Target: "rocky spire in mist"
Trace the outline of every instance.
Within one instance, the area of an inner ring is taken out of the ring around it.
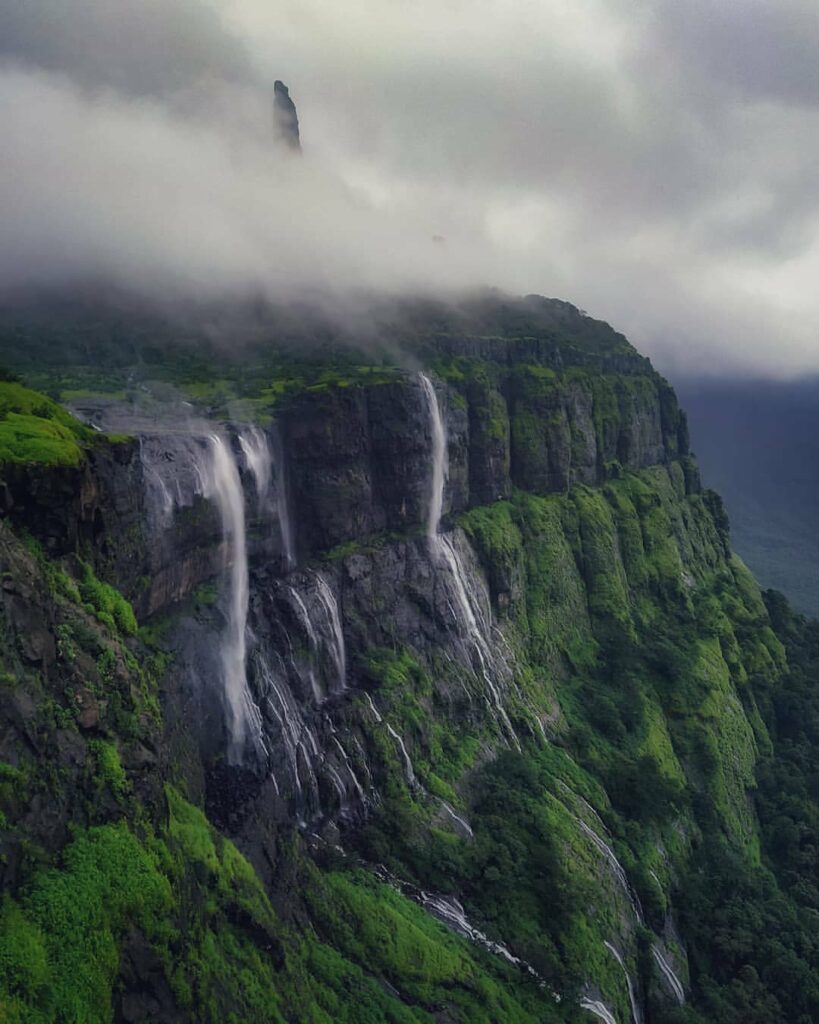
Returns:
[[[274,84],[274,117],[276,130],[278,138],[292,150],[301,151],[298,117],[295,105],[289,94],[288,88],[281,80],[276,80]]]

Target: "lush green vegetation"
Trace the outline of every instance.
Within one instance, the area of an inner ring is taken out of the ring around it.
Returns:
[[[270,883],[211,824],[196,801],[200,766],[176,733],[163,738],[159,718],[158,679],[167,657],[149,645],[160,629],[138,629],[130,604],[85,562],[54,562],[29,538],[27,554],[7,530],[0,531],[3,578],[14,595],[8,614],[0,605],[1,686],[14,715],[22,716],[26,744],[0,765],[0,867],[11,881],[0,910],[0,1021],[111,1022],[134,950],[183,1018],[202,1022],[508,1022],[583,1020],[576,998],[590,981],[620,1020],[630,1019],[622,969],[604,943],[615,939],[654,1024],[808,1024],[819,1019],[819,625],[804,622],[774,593],[764,601],[744,566],[729,554],[726,518],[718,497],[691,487],[692,467],[685,457],[640,473],[627,472],[622,425],[647,404],[658,407],[670,453],[685,452],[684,427],[671,392],[621,337],[560,304],[503,306],[478,314],[446,315],[434,303],[401,312],[406,347],[420,352],[453,387],[452,404],[474,436],[535,482],[459,519],[482,564],[514,666],[506,705],[522,739],[521,749],[511,749],[501,723],[479,698],[475,680],[448,652],[416,653],[385,629],[384,646],[350,651],[356,678],[376,699],[384,720],[378,723],[361,695],[347,694],[344,711],[379,797],[365,826],[342,837],[349,856],[339,855],[331,828],[309,855],[305,838],[261,820],[249,846]],[[238,407],[257,419],[302,393],[392,381],[397,371],[389,354],[377,365],[339,346],[328,328],[310,354],[291,346],[250,343],[238,366],[198,335],[167,352],[155,323],[118,335],[112,312],[99,314],[108,326],[88,333],[72,319],[48,322],[43,336],[0,323],[0,348],[24,341],[26,373],[54,395],[123,397],[139,378],[172,386],[215,416]],[[51,401],[6,380],[13,403],[0,408],[0,458],[74,465],[92,438]],[[454,933],[366,869],[383,863],[397,877],[464,902],[471,921],[525,959],[546,982],[543,987]],[[684,975],[684,958],[665,928],[671,911],[688,951],[691,1002],[676,1008],[651,957],[651,945],[663,935]],[[34,799],[57,809],[57,851],[31,830],[27,818]],[[639,926],[628,895],[588,831],[610,841],[645,911]],[[17,638],[14,601],[34,595],[37,649]],[[343,564],[353,554],[376,555],[396,539],[389,534],[340,546],[329,554]],[[30,352],[65,343],[65,364],[39,367]],[[583,428],[564,409],[567,394],[592,402]],[[192,597],[199,609],[215,602],[207,584]],[[469,821],[466,829],[441,810],[443,800]],[[587,464],[589,430],[594,431],[598,464]],[[411,776],[392,726],[413,757]]]
[[[77,836],[65,850],[60,867],[35,873],[19,903],[6,897],[0,927],[0,964],[4,991],[0,990],[0,1005],[7,1020],[27,1024],[57,1020],[103,1024],[110,1020],[110,995],[119,962],[119,939],[127,923],[132,923],[152,935],[170,904],[170,887],[161,874],[155,857],[141,844],[124,823],[93,828]]]
[[[127,635],[135,635],[137,631],[137,622],[131,605],[114,587],[98,579],[90,565],[82,563],[83,576],[78,585],[80,597],[91,608],[98,619],[113,630],[117,630]]]
[[[33,463],[49,465],[78,465],[84,457],[84,447],[93,440],[95,434],[52,400],[13,381],[0,381],[0,463]]]

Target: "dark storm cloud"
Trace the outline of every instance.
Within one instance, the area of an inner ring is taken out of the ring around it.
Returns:
[[[563,296],[616,324],[667,368],[788,372],[818,368],[819,163],[819,9],[813,0],[645,0],[413,0],[351,0],[339,6],[320,0],[74,0],[73,4],[0,1],[0,132],[5,142],[0,174],[0,276],[6,283],[80,278],[102,272],[121,283],[230,293],[249,286],[289,294],[306,286],[450,290],[483,284]],[[271,144],[271,88],[274,77],[286,80],[299,107],[305,156],[293,161]]]

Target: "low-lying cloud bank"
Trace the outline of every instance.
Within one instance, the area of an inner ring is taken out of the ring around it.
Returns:
[[[0,1],[0,288],[104,279],[149,293],[231,297],[253,291],[289,298],[307,289],[449,292],[486,285],[563,297],[616,324],[670,373],[734,371],[780,375],[819,370],[819,249],[816,168],[819,145],[818,9],[813,0],[748,0],[743,4],[654,0],[638,8],[624,0],[489,0],[481,4],[355,0],[337,7],[315,0],[270,4],[264,0],[82,0]],[[285,79],[299,108],[304,153],[294,156],[273,142],[273,79]]]

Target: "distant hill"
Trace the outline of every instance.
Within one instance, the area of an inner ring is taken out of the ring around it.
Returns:
[[[730,516],[733,544],[763,585],[783,591],[800,611],[819,617],[819,377],[792,382],[732,381],[674,381],[676,390],[689,417],[692,448],[697,455],[705,484],[721,492]]]

